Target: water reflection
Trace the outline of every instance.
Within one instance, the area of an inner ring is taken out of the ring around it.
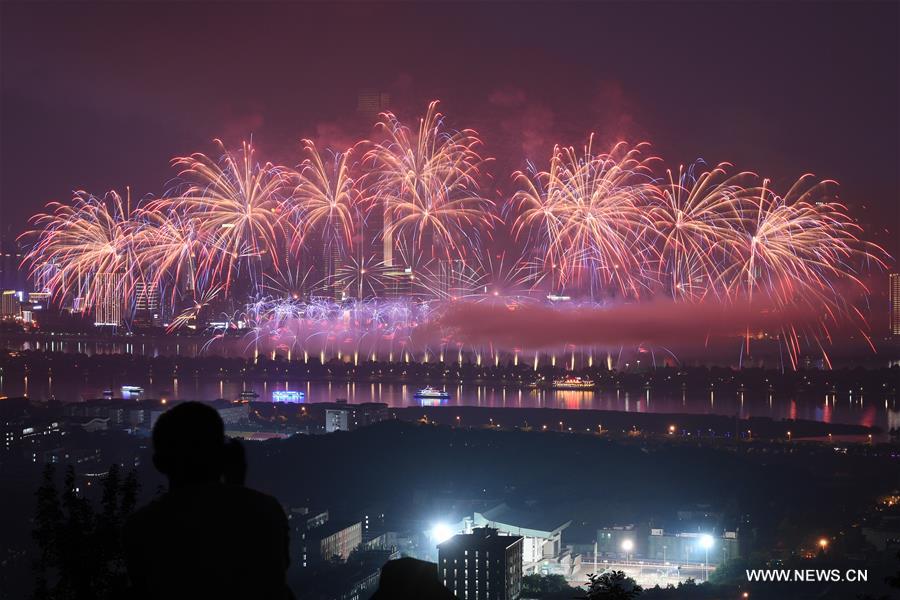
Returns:
[[[445,387],[451,396],[446,405],[498,407],[588,409],[633,412],[711,414],[746,417],[769,417],[775,419],[804,419],[832,423],[850,423],[890,428],[900,425],[895,398],[879,398],[877,402],[835,397],[817,401],[813,399],[780,398],[768,393],[757,397],[748,393],[716,396],[715,391],[709,391],[705,402],[684,389],[671,395],[646,390],[635,398],[623,391],[545,390],[450,384]],[[164,398],[177,400],[222,398],[237,399],[243,391],[259,393],[258,401],[271,401],[274,390],[304,390],[307,403],[344,400],[350,403],[381,402],[397,407],[418,405],[413,394],[427,383],[366,383],[289,380],[266,381],[235,379],[224,377],[204,378],[195,373],[186,386],[183,377],[161,378],[148,375],[142,381],[113,379],[101,382],[62,381],[52,375],[38,380],[31,374],[13,381],[6,377],[0,377],[0,395],[15,396],[25,395],[40,401],[52,398],[64,402],[75,402],[102,397],[105,389],[119,390],[124,384],[144,387],[143,397]]]
[[[818,399],[775,396],[771,391],[758,394],[743,391],[717,394],[715,388],[681,389],[665,395],[654,388],[645,388],[633,398],[629,392],[613,388],[596,391],[531,389],[449,384],[443,387],[450,393],[449,406],[467,405],[493,407],[591,409],[632,412],[710,414],[745,417],[769,417],[775,419],[804,419],[824,422],[872,425],[887,429],[900,426],[900,415],[894,398],[862,393],[836,395],[833,390]],[[394,407],[415,406],[414,392],[430,382],[388,383],[318,382],[299,380],[249,380],[225,377],[202,377],[196,371],[192,377],[184,374],[163,379],[148,373],[144,380],[64,381],[52,375],[36,379],[33,373],[14,380],[0,374],[0,395],[15,396],[26,395],[37,400],[55,399],[64,402],[75,402],[102,397],[105,389],[119,390],[122,385],[136,385],[145,388],[144,396],[176,400],[225,398],[237,399],[242,391],[257,392],[259,401],[272,401],[272,390],[304,390],[306,402],[346,401],[350,403],[382,402]],[[20,349],[82,352],[88,354],[116,354],[128,349],[140,355],[198,355],[202,345],[199,340],[178,339],[143,343],[100,341],[30,340],[6,343]]]

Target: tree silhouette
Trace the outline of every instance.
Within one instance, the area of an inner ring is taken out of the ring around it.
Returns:
[[[121,532],[125,519],[133,510],[136,503],[138,485],[133,470],[122,480],[119,467],[112,465],[103,481],[99,510],[95,509],[91,502],[78,492],[74,468],[70,466],[65,470],[62,493],[57,489],[54,465],[48,465],[44,471],[42,482],[37,491],[33,536],[38,548],[37,558],[34,562],[35,580],[32,596],[35,600],[104,600],[123,597],[126,591],[127,579],[121,541]]]
[[[38,554],[33,566],[36,576],[33,598],[37,600],[43,600],[51,597],[48,582],[48,572],[58,564],[59,556],[59,550],[56,539],[62,523],[63,516],[55,480],[55,466],[48,463],[44,468],[42,482],[36,493],[36,500],[37,504],[34,523],[33,537],[38,547]]]
[[[644,589],[622,571],[613,570],[600,574],[588,574],[589,588],[586,596],[586,600],[631,600],[638,597]]]

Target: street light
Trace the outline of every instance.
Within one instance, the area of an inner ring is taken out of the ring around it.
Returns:
[[[454,536],[453,530],[445,523],[438,523],[434,525],[430,531],[430,536],[436,544],[440,544]]]
[[[629,554],[634,550],[634,544],[633,540],[629,539],[622,540],[621,546],[622,550],[626,553],[626,565],[629,559]]]
[[[823,553],[829,544],[829,540],[826,538],[822,538],[820,539],[819,539],[818,543]]]
[[[714,543],[714,538],[708,534],[704,534],[700,536],[699,542],[702,549],[703,548],[705,552],[704,575],[704,580],[708,582],[708,560],[709,550],[713,547]]]

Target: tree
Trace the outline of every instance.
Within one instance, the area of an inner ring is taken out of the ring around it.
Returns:
[[[127,578],[121,541],[122,526],[135,507],[138,484],[133,470],[122,482],[118,465],[112,465],[103,481],[99,511],[78,491],[76,474],[72,465],[66,469],[62,494],[56,487],[54,466],[49,464],[45,469],[42,482],[36,493],[36,506],[33,535],[39,551],[34,565],[35,583],[32,595],[33,600],[102,600],[124,597],[126,590]]]
[[[613,570],[600,574],[589,574],[589,587],[586,598],[588,600],[632,600],[640,595],[644,589],[622,571]]]
[[[38,547],[38,556],[34,563],[33,568],[35,572],[35,588],[33,594],[34,600],[43,600],[50,597],[48,578],[48,573],[58,562],[58,548],[56,541],[63,517],[60,505],[59,495],[55,482],[55,466],[48,463],[44,468],[42,482],[36,493],[36,508],[34,522],[34,529],[32,535]]]
[[[57,540],[59,555],[59,581],[56,589],[60,597],[86,600],[92,597],[91,585],[93,577],[95,552],[96,548],[93,533],[95,518],[93,507],[86,499],[79,495],[74,467],[70,465],[65,471],[62,495],[62,504],[64,516]]]

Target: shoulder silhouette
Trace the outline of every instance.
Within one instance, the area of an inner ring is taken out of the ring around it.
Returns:
[[[240,598],[283,599],[292,597],[285,583],[285,574],[289,564],[287,519],[282,508],[274,498],[243,486],[246,464],[242,447],[238,441],[226,441],[223,422],[215,409],[202,403],[185,402],[160,415],[153,429],[154,466],[169,480],[168,492],[135,513],[125,526],[124,541],[128,571],[135,597],[142,600],[196,598],[236,599]]]

